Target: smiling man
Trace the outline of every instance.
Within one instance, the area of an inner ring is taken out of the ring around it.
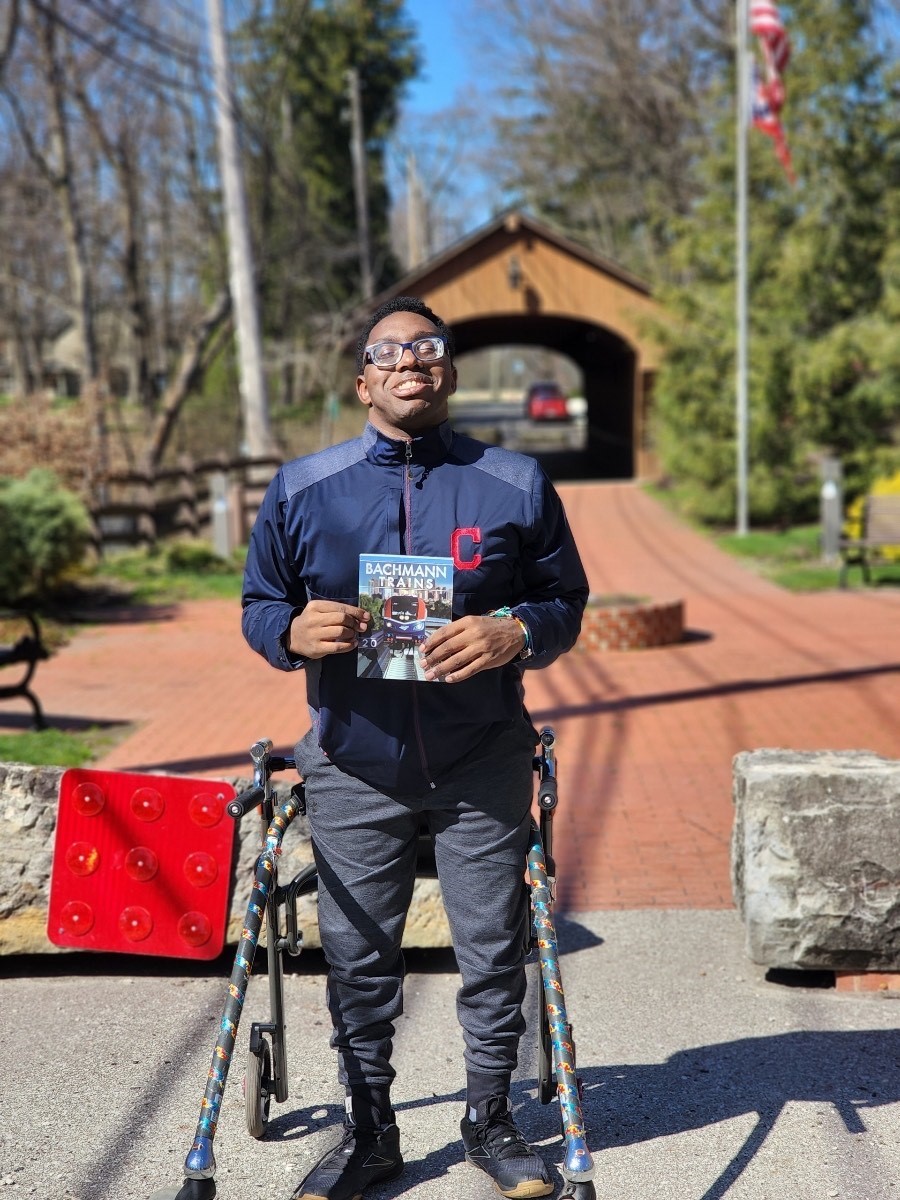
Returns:
[[[523,879],[530,824],[536,734],[524,705],[523,670],[547,665],[575,644],[589,588],[558,496],[535,460],[455,434],[448,420],[448,400],[457,385],[452,331],[420,299],[400,296],[374,312],[357,347],[357,395],[369,413],[362,437],[285,465],[270,486],[252,533],[245,577],[243,629],[249,644],[280,670],[304,670],[313,729],[296,746],[319,874],[318,912],[321,941],[329,966],[327,994],[347,1111],[343,1138],[311,1170],[294,1194],[295,1200],[356,1200],[368,1185],[399,1175],[403,1164],[390,1093],[395,1072],[390,1062],[395,1021],[402,1012],[402,934],[414,884],[419,828],[428,825],[462,979],[456,1003],[465,1046],[466,1107],[461,1126],[466,1156],[508,1197],[542,1196],[554,1190],[542,1160],[521,1136],[512,1118],[508,1092],[521,1036],[529,910]],[[452,573],[452,618],[436,625],[416,650],[401,650],[409,677],[395,680],[370,671],[381,633],[360,600],[360,566],[373,563],[392,578]]]
[[[362,370],[356,382],[358,397],[369,409],[369,422],[387,437],[397,440],[404,440],[447,419],[449,397],[456,389],[457,374],[449,356],[450,335],[448,330],[441,338],[437,325],[417,313],[393,312],[372,328],[369,334],[373,344],[364,347]]]

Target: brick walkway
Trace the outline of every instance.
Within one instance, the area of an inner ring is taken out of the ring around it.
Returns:
[[[561,486],[594,592],[684,599],[688,637],[678,646],[634,652],[570,654],[545,671],[528,673],[528,703],[536,724],[553,723],[558,735],[563,797],[555,826],[560,903],[571,911],[611,908],[730,906],[731,759],[740,750],[765,747],[865,749],[900,758],[900,589],[881,588],[800,596],[783,592],[752,574],[676,521],[632,484],[591,484]],[[105,721],[133,722],[137,729],[98,764],[108,768],[227,776],[245,770],[251,741],[267,735],[284,751],[309,727],[301,678],[273,671],[247,648],[240,635],[238,606],[233,602],[209,601],[186,604],[160,619],[87,628],[36,674],[37,691],[52,722],[69,727]],[[0,709],[0,725],[25,724],[25,706],[7,702]]]

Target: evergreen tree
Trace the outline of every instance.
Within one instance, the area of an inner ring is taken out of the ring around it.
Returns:
[[[370,237],[376,290],[389,284],[398,274],[389,239],[389,198],[385,175],[385,142],[396,124],[402,88],[419,70],[413,28],[404,13],[402,0],[282,0],[262,10],[242,29],[243,60],[241,72],[245,121],[252,137],[249,190],[257,224],[264,331],[276,344],[306,342],[313,331],[340,324],[341,315],[360,299],[360,275],[347,72],[352,66],[358,72],[365,139]]]
[[[814,457],[825,450],[842,458],[850,493],[865,487],[896,436],[900,419],[900,338],[897,333],[900,184],[896,80],[876,43],[874,5],[868,0],[797,0],[782,13],[794,43],[784,117],[798,182],[791,188],[768,140],[751,130],[749,286],[750,312],[750,506],[753,519],[786,523],[812,515],[819,486]],[[733,78],[711,94],[711,147],[698,166],[703,196],[678,227],[668,266],[677,283],[659,296],[674,316],[658,332],[669,353],[657,385],[660,456],[691,510],[705,519],[725,522],[733,518],[735,489]]]

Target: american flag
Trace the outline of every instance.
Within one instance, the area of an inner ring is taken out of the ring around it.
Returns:
[[[771,0],[750,0],[750,31],[758,40],[763,55],[764,75],[755,66],[752,93],[752,123],[773,140],[776,152],[792,184],[795,180],[790,153],[786,142],[780,116],[785,100],[784,73],[790,58],[790,41],[781,20],[777,5]]]

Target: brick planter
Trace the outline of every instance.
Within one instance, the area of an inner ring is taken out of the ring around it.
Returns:
[[[582,651],[606,651],[640,649],[672,644],[682,641],[684,630],[684,604],[683,600],[667,601],[655,601],[638,597],[613,597],[591,596],[584,614],[581,633],[575,649]]]

